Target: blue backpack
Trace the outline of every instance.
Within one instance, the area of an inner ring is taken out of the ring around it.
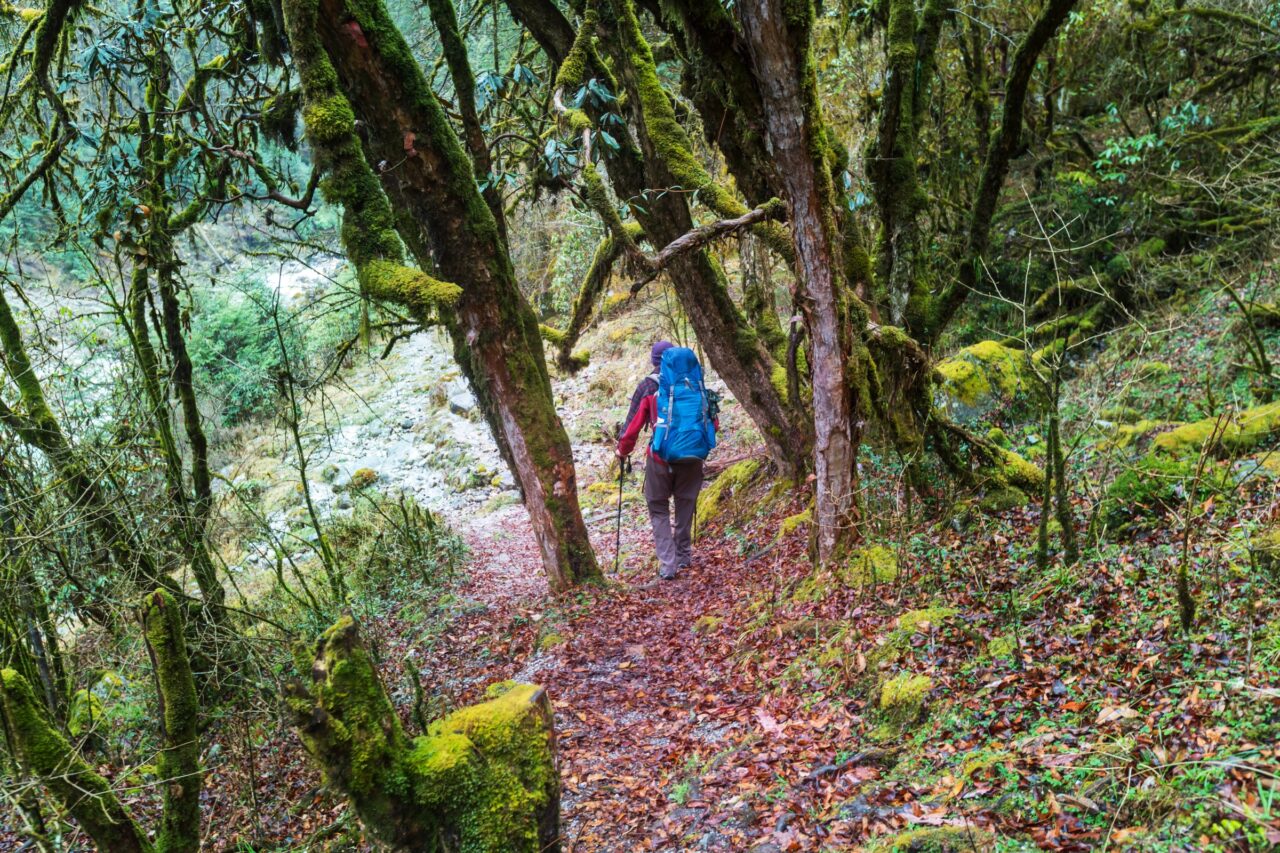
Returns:
[[[675,463],[706,459],[709,453],[716,445],[716,433],[712,398],[704,385],[702,369],[694,352],[690,348],[672,347],[663,353],[658,373],[657,418],[650,446],[655,456],[667,463]]]

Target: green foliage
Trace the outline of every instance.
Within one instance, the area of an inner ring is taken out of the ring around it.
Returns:
[[[250,281],[235,289],[225,287],[197,292],[188,344],[191,358],[199,380],[210,393],[221,401],[224,422],[230,425],[240,423],[270,411],[276,399],[276,376],[283,366],[283,359],[272,315],[274,296],[260,281]],[[296,333],[286,337],[286,345],[298,343]]]
[[[334,552],[344,556],[346,577],[357,594],[393,600],[431,588],[437,588],[454,579],[465,555],[465,546],[462,540],[434,515],[417,504],[412,497],[404,496],[395,499],[367,491],[357,496],[355,509],[350,515],[334,517],[325,531]]]

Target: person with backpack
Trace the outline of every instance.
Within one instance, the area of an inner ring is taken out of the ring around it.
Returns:
[[[677,577],[678,570],[692,565],[692,526],[697,498],[703,484],[703,463],[716,443],[716,395],[706,389],[697,355],[690,349],[659,340],[650,350],[654,372],[638,384],[616,450],[622,465],[634,449],[642,429],[649,427],[653,432],[646,455],[644,493],[648,506],[662,580],[671,580]],[[674,526],[671,516],[674,501]]]

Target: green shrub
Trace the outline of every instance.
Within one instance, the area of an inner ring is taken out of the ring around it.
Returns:
[[[464,558],[465,546],[462,540],[436,516],[423,508],[411,497],[403,495],[395,498],[365,491],[356,499],[356,507],[350,515],[333,517],[326,529],[326,536],[343,563],[342,568],[349,583],[356,592],[390,599],[428,587],[438,587],[453,579]]]
[[[1100,518],[1110,530],[1122,529],[1134,523],[1161,517],[1170,510],[1182,506],[1188,498],[1188,490],[1195,486],[1194,500],[1201,500],[1229,489],[1230,484],[1213,464],[1207,464],[1198,481],[1196,479],[1196,461],[1187,459],[1171,459],[1153,454],[1144,457],[1117,476],[1107,491],[1100,512]]]
[[[193,365],[201,382],[222,403],[223,421],[229,425],[243,422],[270,410],[276,398],[276,374],[284,364],[271,312],[274,296],[261,282],[254,281],[235,288],[222,287],[197,293],[188,344]],[[296,344],[292,334],[286,333],[286,345]],[[282,317],[282,327],[288,329],[287,320]],[[291,353],[298,348],[291,346]]]

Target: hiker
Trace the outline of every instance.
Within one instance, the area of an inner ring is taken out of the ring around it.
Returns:
[[[662,340],[651,347],[651,363],[655,371],[640,382],[633,395],[625,426],[616,445],[620,465],[630,456],[644,427],[654,430],[646,455],[644,493],[648,506],[662,580],[674,580],[679,570],[692,565],[692,526],[696,504],[703,480],[703,463],[716,441],[716,396],[705,389],[701,367],[693,351]],[[674,499],[674,531],[672,521],[672,499]]]

